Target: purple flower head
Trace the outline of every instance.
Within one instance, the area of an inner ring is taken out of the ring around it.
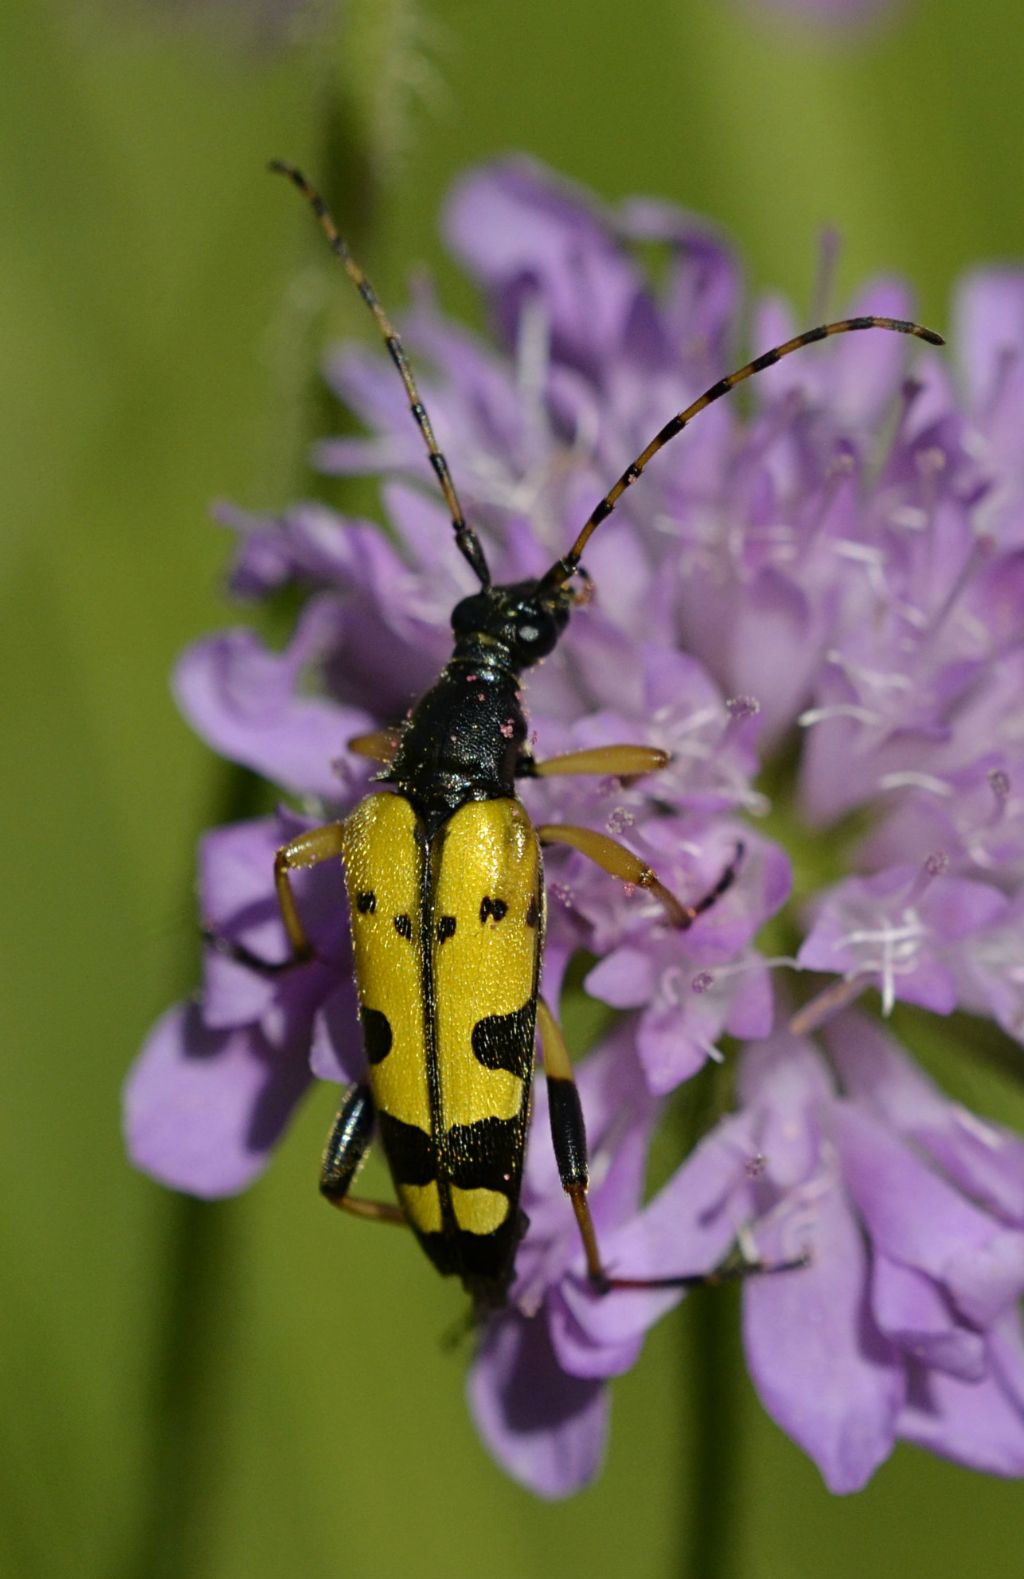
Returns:
[[[150,0],[153,10],[162,14],[166,23],[193,23],[217,29],[247,48],[274,49],[325,34],[336,24],[344,9],[343,0]]]
[[[746,10],[760,14],[766,18],[775,18],[844,36],[855,34],[876,24],[895,19],[905,10],[906,0],[858,0],[743,0]]]
[[[1024,1287],[1024,1143],[945,1098],[883,1026],[897,1000],[923,1019],[961,1009],[1024,1041],[1024,480],[1018,438],[1024,407],[1024,277],[974,275],[957,298],[959,380],[939,355],[884,333],[841,336],[790,359],[752,384],[749,416],[727,399],[700,413],[694,432],[665,447],[585,551],[595,595],[574,609],[566,639],[525,680],[535,757],[631,742],[671,754],[665,770],[642,778],[524,780],[522,796],[534,823],[585,825],[625,844],[686,905],[722,889],[685,931],[670,927],[654,892],[613,880],[575,849],[550,847],[544,996],[556,1011],[570,962],[586,956],[585,990],[615,1013],[611,1029],[578,1070],[590,1148],[590,1207],[606,1271],[630,1282],[701,1276],[732,1256],[803,1265],[743,1282],[747,1363],[766,1407],[839,1492],[860,1488],[901,1438],[1000,1475],[1024,1472],[1024,1364],[1016,1306]],[[244,1188],[260,1170],[309,1081],[357,1082],[363,1072],[342,875],[336,863],[295,874],[296,900],[314,947],[310,962],[269,977],[236,956],[283,961],[290,949],[273,890],[273,851],[302,829],[349,814],[374,770],[346,747],[355,734],[398,727],[450,654],[449,611],[474,587],[428,473],[400,380],[376,350],[347,348],[330,359],[330,381],[364,421],[366,435],[319,444],[325,471],[381,474],[391,535],[308,502],[274,517],[220,509],[236,538],[233,591],[252,604],[290,586],[301,610],[280,651],[244,627],[198,643],[180,661],[175,684],[182,710],[215,751],[266,776],[302,810],[210,832],[201,849],[202,926],[230,946],[208,950],[202,994],[158,1022],[128,1082],[127,1141],[137,1164],[175,1187],[214,1197]],[[465,177],[446,210],[446,235],[484,293],[496,341],[471,336],[422,293],[408,319],[408,339],[432,422],[499,583],[539,576],[566,551],[596,502],[662,425],[738,362],[739,270],[725,243],[702,221],[646,199],[611,210],[527,162],[510,160]],[[635,1363],[649,1326],[684,1295],[683,1287],[595,1289],[548,1138],[548,1097],[536,1089],[522,1195],[528,1222],[507,1304],[482,1326],[468,1390],[483,1439],[513,1476],[545,1497],[568,1495],[598,1471],[608,1426],[607,1380]],[[652,1198],[644,1190],[649,1147],[670,1092],[688,1079],[710,1080],[723,1059],[737,1070],[736,1103]],[[754,304],[758,352],[795,332],[789,308],[774,299]],[[853,314],[909,315],[904,288],[879,280],[850,305]],[[662,247],[666,264],[656,291],[638,261],[637,242]]]

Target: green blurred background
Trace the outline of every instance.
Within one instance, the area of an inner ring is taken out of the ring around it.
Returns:
[[[808,317],[820,228],[834,222],[845,236],[840,285],[890,269],[915,282],[922,314],[942,328],[956,275],[977,260],[1024,257],[1024,217],[1017,187],[1023,141],[1024,30],[1018,0],[904,0],[891,24],[844,36],[780,24],[725,0],[512,0],[351,0],[323,37],[281,45],[216,19],[214,6],[6,0],[0,12],[4,288],[0,291],[4,748],[2,1217],[0,1570],[4,1577],[263,1579],[267,1576],[611,1574],[798,1579],[812,1575],[1019,1574],[1024,1493],[902,1449],[858,1498],[830,1499],[813,1468],[761,1413],[741,1366],[732,1298],[694,1299],[656,1331],[637,1370],[616,1386],[612,1448],[602,1480],[568,1505],[543,1506],[507,1481],[479,1447],[462,1402],[464,1360],[439,1342],[463,1305],[408,1246],[320,1209],[312,1182],[333,1093],[310,1101],[264,1180],[244,1199],[210,1207],[178,1199],[128,1169],[119,1140],[118,1083],[153,1017],[196,979],[192,860],[197,833],[238,800],[230,781],[175,715],[166,676],[183,643],[231,619],[219,591],[227,541],[206,519],[212,497],[269,507],[311,487],[304,447],[335,421],[315,385],[317,358],[330,333],[368,333],[299,203],[261,172],[269,154],[291,157],[325,179],[384,297],[400,316],[409,270],[426,262],[449,305],[472,312],[472,295],[444,257],[435,228],[442,193],[465,163],[523,147],[610,197],[652,191],[712,216],[734,235],[754,287],[783,287]],[[1012,1094],[993,1086],[978,1097],[987,1111],[1009,1113]]]

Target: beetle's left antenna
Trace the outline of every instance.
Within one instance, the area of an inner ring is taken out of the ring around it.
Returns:
[[[438,447],[428,413],[422,401],[400,337],[378,299],[372,285],[350,251],[323,199],[296,166],[274,159],[267,165],[270,171],[287,177],[309,202],[332,249],[341,262],[376,321],[389,353],[403,381],[412,414],[423,438],[431,464],[439,483],[450,513],[457,546],[475,573],[482,587],[490,587],[491,576],[483,548],[477,535],[464,517],[445,457]]]

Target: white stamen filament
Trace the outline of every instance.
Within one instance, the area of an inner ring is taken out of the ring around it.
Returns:
[[[882,671],[858,663],[837,649],[830,649],[826,655],[826,660],[850,678],[869,689],[883,691],[889,690],[901,692],[905,694],[913,690],[913,683],[909,677],[903,673]]]
[[[949,798],[953,796],[953,789],[947,782],[935,776],[922,772],[911,770],[904,770],[889,773],[882,776],[878,782],[878,787],[883,790],[891,790],[903,788],[915,788],[935,795],[941,798]]]
[[[764,815],[769,806],[766,796],[750,787],[748,775],[730,756],[731,736],[740,720],[728,701],[723,706],[706,706],[684,715],[675,704],[666,704],[656,710],[651,719],[652,733],[672,754],[672,761],[663,772],[661,782],[665,781],[664,774],[684,793],[703,787],[721,794],[755,815]],[[690,770],[691,766],[707,767],[709,763],[712,770],[703,776]],[[737,702],[745,704],[753,702],[753,698],[738,698]],[[742,717],[752,716],[748,711]]]
[[[795,957],[787,956],[766,957],[754,954],[714,969],[702,971],[691,980],[690,987],[692,992],[703,993],[711,991],[715,986],[731,977],[744,974],[756,969],[791,969],[801,973],[804,968]]]
[[[531,453],[539,451],[550,438],[550,430],[544,403],[544,396],[550,369],[550,325],[548,315],[541,301],[539,291],[528,295],[520,314],[515,352],[515,381],[521,400],[528,447]]]
[[[877,957],[868,956],[859,968],[857,974],[871,973],[880,976],[883,1015],[887,1017],[891,1014],[895,1001],[895,981],[897,976],[910,973],[916,968],[919,945],[927,930],[913,910],[907,910],[901,923],[855,930],[847,934],[842,943],[854,949],[873,948],[877,946]]]
[[[807,709],[799,715],[797,721],[799,726],[806,728],[822,722],[844,717],[853,719],[869,726],[880,726],[884,721],[878,713],[858,704],[848,703],[839,703]]]
[[[953,1109],[955,1122],[973,1138],[989,1150],[998,1151],[1002,1149],[1006,1138],[977,1115],[958,1104]]]
[[[885,556],[881,550],[846,539],[837,539],[832,546],[837,557],[844,558],[862,565],[867,573],[868,585],[879,600],[885,600],[891,595],[886,576]]]
[[[924,530],[928,527],[930,518],[927,511],[916,505],[905,504],[893,509],[887,518],[890,525],[900,530],[914,532],[919,532]]]

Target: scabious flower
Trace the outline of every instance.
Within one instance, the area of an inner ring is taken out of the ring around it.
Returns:
[[[325,31],[339,8],[338,0],[151,0],[170,19],[225,24],[234,27],[248,40],[259,45],[274,47],[292,38]]]
[[[746,11],[759,13],[767,18],[776,18],[813,28],[819,31],[848,36],[901,15],[906,6],[900,0],[743,0]]]
[[[1024,406],[1024,275],[981,273],[964,281],[954,307],[960,387],[943,357],[881,332],[836,339],[788,360],[752,385],[750,411],[724,400],[658,457],[587,551],[596,594],[527,688],[538,756],[607,742],[644,741],[673,753],[665,772],[634,783],[543,780],[523,785],[534,819],[592,824],[625,840],[684,898],[705,893],[744,842],[738,881],[687,933],[670,932],[649,895],[625,890],[572,852],[551,850],[545,996],[557,1006],[568,961],[588,952],[587,991],[619,1011],[612,1030],[578,1071],[592,1154],[591,1208],[608,1268],[639,1280],[711,1270],[739,1244],[768,1262],[808,1257],[804,1268],[743,1283],[746,1359],[765,1406],[840,1492],[860,1488],[901,1438],[999,1475],[1024,1473],[1024,1357],[1017,1305],[1024,1286],[1024,1142],[945,1098],[884,1025],[897,1001],[934,1016],[964,1009],[1024,1041],[1024,477],[1018,433]],[[448,322],[425,293],[406,322],[434,423],[499,580],[538,575],[564,551],[598,497],[664,421],[738,361],[739,269],[724,242],[702,221],[646,199],[610,211],[532,165],[511,160],[470,175],[455,189],[444,220],[450,244],[486,294],[497,345]],[[365,790],[370,768],[344,748],[351,735],[398,722],[446,660],[449,610],[471,588],[393,370],[377,348],[343,348],[328,375],[367,433],[320,444],[325,471],[379,474],[393,536],[310,503],[271,517],[221,511],[237,538],[233,590],[254,603],[288,584],[303,595],[291,641],[275,652],[245,628],[202,641],[183,657],[174,683],[185,715],[218,752],[271,778],[294,802],[275,816],[208,833],[199,858],[203,926],[269,960],[288,953],[271,883],[272,851],[300,827],[346,813]],[[202,995],[156,1025],[127,1084],[127,1134],[137,1164],[178,1188],[213,1197],[241,1189],[261,1170],[310,1079],[358,1079],[361,1056],[340,870],[320,867],[296,878],[317,959],[271,979],[210,951]],[[482,1330],[468,1391],[483,1438],[512,1475],[545,1497],[569,1494],[599,1469],[607,1424],[608,1379],[635,1363],[649,1326],[683,1295],[677,1288],[594,1293],[546,1136],[546,1092],[537,1089],[522,1201],[530,1220],[509,1302]],[[651,1200],[644,1195],[648,1147],[669,1093],[723,1055],[724,1036],[736,1041],[737,1102]],[[790,308],[773,298],[754,303],[752,340],[760,351],[794,331]],[[904,288],[879,280],[850,309],[907,317]],[[783,961],[767,959],[758,939],[768,920],[794,945]],[[666,267],[655,291],[638,261],[638,244],[661,246]]]

